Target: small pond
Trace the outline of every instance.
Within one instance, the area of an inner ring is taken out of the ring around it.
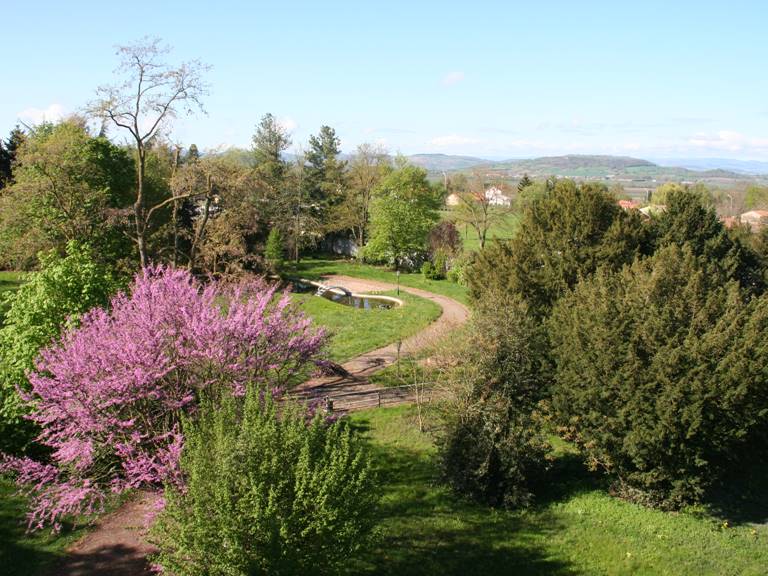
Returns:
[[[374,296],[353,296],[348,293],[342,293],[345,289],[341,287],[333,287],[333,289],[326,289],[317,295],[336,303],[361,309],[390,309],[397,306],[397,303],[391,300]],[[319,286],[305,281],[297,280],[290,280],[293,293],[318,293]]]
[[[323,293],[321,297],[325,298],[337,303],[355,308],[368,309],[390,309],[396,304],[389,300],[372,296],[353,296],[344,294],[340,294],[330,290]]]

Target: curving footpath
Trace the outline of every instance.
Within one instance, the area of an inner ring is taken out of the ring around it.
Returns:
[[[329,399],[333,402],[335,410],[346,411],[371,407],[381,403],[381,393],[386,392],[388,397],[392,398],[393,390],[380,388],[368,382],[368,377],[374,373],[394,364],[398,358],[398,348],[396,343],[365,353],[346,362],[341,366],[348,374],[315,378],[298,386],[295,391],[300,397],[315,399]],[[433,301],[441,307],[442,313],[437,320],[418,333],[402,341],[400,348],[400,357],[410,356],[433,344],[448,332],[467,321],[469,314],[467,307],[454,299],[417,288],[401,286],[399,290]],[[384,282],[362,279],[341,275],[331,275],[323,278],[325,285],[339,285],[357,293],[363,293],[395,290],[397,285]],[[389,404],[411,400],[409,392],[403,392]]]
[[[92,530],[69,549],[67,556],[50,571],[50,576],[90,576],[94,575],[137,576],[152,574],[145,557],[155,549],[143,539],[148,519],[161,494],[143,491],[139,496],[100,520]],[[342,366],[348,375],[316,378],[297,386],[296,393],[305,398],[328,398],[334,401],[335,408],[344,411],[375,406],[377,394],[381,404],[380,389],[367,381],[368,376],[396,362],[398,357],[397,344],[390,344],[347,361]],[[401,285],[400,290],[436,302],[442,309],[441,316],[422,331],[402,341],[400,349],[400,357],[414,354],[434,343],[449,331],[465,322],[470,314],[467,307],[452,298]],[[390,291],[397,287],[393,284],[338,275],[323,277],[327,285],[340,285],[354,292]],[[344,394],[357,393],[372,400],[352,405]],[[407,392],[395,398],[396,402],[411,401]]]

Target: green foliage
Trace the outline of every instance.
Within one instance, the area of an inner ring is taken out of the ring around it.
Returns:
[[[278,270],[282,267],[284,255],[284,245],[281,232],[276,228],[270,229],[265,248],[265,258],[273,269]]]
[[[686,193],[696,198],[699,203],[707,207],[712,207],[714,200],[712,192],[703,183],[699,183],[692,185],[687,184],[685,185],[675,182],[666,182],[655,189],[651,196],[651,203],[657,205],[667,205],[670,201],[670,196]]]
[[[439,196],[428,182],[426,171],[413,166],[405,165],[387,175],[380,184],[371,203],[370,234],[369,241],[365,249],[365,258],[371,261],[389,263],[398,269],[415,255],[421,254],[426,248],[427,235],[439,218],[437,211],[440,205]]]
[[[558,180],[551,190],[545,190],[525,203],[517,234],[511,241],[495,243],[478,254],[468,275],[470,292],[474,298],[481,298],[485,292],[505,292],[521,294],[536,315],[545,315],[554,303],[559,298],[582,277],[590,275],[601,265],[617,268],[647,251],[647,234],[638,215],[622,211],[603,185],[591,183],[577,184],[570,180]],[[533,190],[534,185],[525,190]]]
[[[603,268],[591,279],[581,282],[574,291],[556,305],[549,323],[553,357],[557,366],[556,383],[552,400],[555,418],[562,430],[578,441],[593,466],[605,469],[616,477],[623,495],[674,508],[700,499],[706,490],[730,472],[747,469],[766,448],[768,425],[768,352],[763,345],[768,337],[768,295],[748,301],[735,281],[730,281],[717,265],[697,257],[688,245],[682,248],[672,245],[618,273]]]
[[[462,360],[450,376],[457,392],[454,400],[448,403],[444,412],[445,426],[439,444],[443,473],[451,487],[457,492],[493,506],[519,507],[529,505],[547,467],[546,456],[550,449],[542,432],[541,420],[535,413],[535,405],[546,393],[549,371],[544,361],[545,334],[540,324],[531,316],[526,305],[522,300],[499,294],[487,297],[476,310],[467,344],[456,355]]]
[[[14,183],[5,190],[0,201],[0,264],[16,268],[34,266],[37,251],[53,248],[61,249],[68,240],[88,241],[100,245],[99,257],[106,261],[115,261],[126,255],[131,248],[122,231],[115,225],[107,222],[110,211],[129,205],[134,163],[125,151],[109,142],[106,138],[93,138],[79,121],[69,120],[56,125],[43,124],[35,128],[16,151],[17,166],[14,170]]]
[[[59,334],[64,324],[77,321],[77,316],[96,306],[104,306],[120,285],[106,268],[95,261],[91,249],[86,245],[71,241],[66,247],[66,256],[60,257],[53,251],[40,254],[41,270],[28,275],[27,280],[15,293],[9,293],[5,298],[10,307],[0,332],[0,450],[15,451],[23,449],[31,438],[32,427],[23,417],[26,412],[26,405],[19,396],[17,389],[28,389],[26,372],[33,368],[33,363],[41,348],[52,342]]]
[[[768,208],[768,186],[762,186],[755,184],[753,184],[746,188],[744,199],[744,207],[749,210],[756,209],[763,209]]]
[[[310,420],[300,407],[281,402],[279,409],[267,390],[250,385],[244,399],[235,399],[228,395],[203,401],[197,422],[185,422],[185,446],[182,456],[182,468],[186,476],[185,491],[170,490],[166,492],[167,504],[153,530],[159,545],[158,563],[177,576],[336,573],[343,562],[370,542],[379,495],[366,450],[346,423],[327,424],[319,414]]]
[[[738,280],[742,287],[753,293],[762,293],[765,289],[765,266],[750,245],[748,238],[744,237],[738,230],[730,231],[726,229],[715,211],[698,191],[685,189],[669,189],[666,198],[666,209],[652,220],[652,231],[656,250],[669,245],[689,246],[696,256],[701,256],[724,272],[728,278]]]

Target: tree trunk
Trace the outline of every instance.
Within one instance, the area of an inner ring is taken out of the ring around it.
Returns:
[[[146,238],[146,232],[144,190],[145,158],[145,152],[142,143],[138,141],[137,152],[138,150],[137,177],[137,196],[134,206],[134,210],[136,230],[136,240],[138,248],[140,264],[141,268],[146,268],[149,264],[147,255]]]

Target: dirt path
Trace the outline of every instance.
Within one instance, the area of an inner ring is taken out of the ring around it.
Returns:
[[[333,400],[335,409],[345,410],[376,405],[377,397],[380,404],[381,396],[373,393],[380,389],[368,381],[369,376],[396,362],[398,357],[397,343],[394,343],[366,353],[345,362],[342,366],[348,375],[316,378],[300,385],[296,390],[301,395],[312,398],[328,398]],[[469,312],[466,306],[451,298],[420,289],[401,286],[399,290],[433,301],[441,307],[442,313],[440,317],[420,332],[402,341],[400,352],[401,357],[412,355],[436,342],[446,333],[466,322]],[[341,275],[323,277],[323,283],[329,286],[342,286],[355,293],[360,293],[395,290],[396,286],[390,283],[362,279]],[[350,392],[360,393],[369,392],[367,401],[357,402],[363,396],[355,396],[356,403],[351,402]],[[401,395],[398,400],[407,400]]]
[[[68,555],[50,570],[50,576],[91,576],[98,575],[121,576],[141,576],[154,574],[149,568],[146,556],[155,550],[144,538],[148,518],[160,495],[152,492],[142,492],[134,498],[120,507],[117,511],[102,518],[93,529],[68,550]]]
[[[103,518],[93,529],[70,549],[68,555],[50,572],[50,576],[89,576],[98,575],[121,576],[142,576],[152,574],[145,557],[155,549],[144,540],[147,519],[159,497],[157,493],[143,492],[115,512]],[[398,355],[397,344],[391,344],[352,359],[342,365],[349,376],[316,378],[299,386],[297,390],[308,397],[333,398],[337,409],[353,409],[349,401],[345,403],[343,395],[352,392],[370,392],[374,406],[377,387],[367,381],[368,376],[396,362]],[[400,286],[402,291],[434,301],[442,308],[442,316],[419,333],[404,340],[401,345],[400,356],[412,355],[435,342],[450,330],[464,323],[468,317],[468,308],[455,300],[420,289]],[[396,285],[336,275],[324,278],[326,285],[340,285],[354,292],[369,292],[395,290]],[[395,401],[408,401],[408,393],[394,391]]]

